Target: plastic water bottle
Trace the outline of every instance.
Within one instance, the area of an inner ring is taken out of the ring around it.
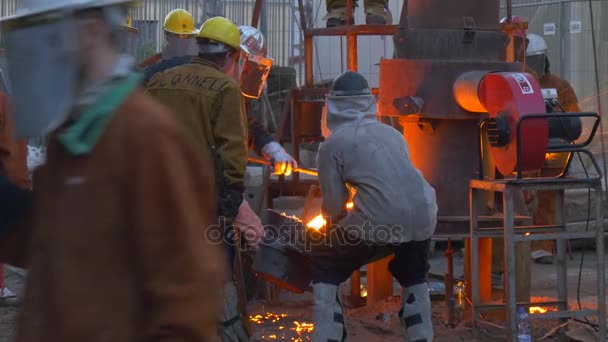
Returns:
[[[518,310],[518,318],[517,322],[518,332],[517,338],[518,336],[518,342],[532,342],[530,333],[528,320],[528,316],[524,307],[519,307]]]

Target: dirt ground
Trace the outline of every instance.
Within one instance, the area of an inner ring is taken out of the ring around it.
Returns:
[[[267,341],[271,340],[300,342],[311,340],[312,332],[311,325],[311,294],[296,295],[283,292],[279,300],[273,303],[259,301],[251,304],[249,310],[254,332],[252,341]],[[347,327],[347,341],[352,342],[381,341],[394,342],[403,341],[403,328],[397,316],[400,306],[400,297],[392,297],[382,302],[358,308],[345,308],[345,319]],[[471,341],[475,340],[470,319],[470,312],[464,311],[457,315],[461,318],[456,325],[452,327],[448,325],[447,309],[444,301],[434,301],[432,315],[434,330],[434,341],[443,342]],[[555,329],[561,324],[556,320],[536,320],[531,322],[532,340],[537,342],[541,340],[562,342],[573,341],[591,341],[595,340],[584,325],[572,322],[559,329]],[[495,341],[506,340],[496,331],[486,331],[478,333],[477,341]],[[571,335],[585,337],[573,339],[567,333]]]
[[[281,291],[277,300],[271,302],[260,300],[253,300],[248,307],[253,332],[252,341],[266,341],[270,340],[299,342],[310,341],[312,336],[311,313],[312,302],[310,293],[299,295]],[[400,307],[400,298],[396,296],[375,304],[356,308],[345,306],[345,317],[349,342],[385,341],[390,342],[403,341],[403,331],[397,315]],[[433,305],[433,317],[435,341],[441,342],[474,341],[469,311],[460,312],[460,322],[454,327],[448,326],[446,304],[441,300],[434,300]],[[19,305],[18,297],[0,299],[0,342],[12,342]],[[543,340],[545,341],[594,341],[593,335],[586,326],[575,322],[571,322]],[[533,294],[537,300],[551,300],[548,290],[556,288],[547,265],[533,265],[533,274],[542,274],[542,279],[532,281]],[[582,293],[583,307],[594,308],[593,296],[590,290],[595,280],[593,260],[591,256],[584,269],[584,287]],[[17,269],[8,268],[6,282],[9,289],[17,295],[21,295],[25,281],[25,273]],[[531,320],[533,341],[538,341],[560,323],[555,320]],[[496,341],[505,340],[494,331],[482,331],[477,341]],[[443,267],[441,259],[433,258],[431,270],[440,275]],[[573,268],[577,265],[577,255],[571,260]],[[576,280],[577,270],[572,268],[571,276]],[[345,297],[348,286],[343,284],[342,289]],[[569,301],[572,306],[576,303],[572,296]],[[574,289],[569,287],[570,295],[575,295]],[[457,275],[459,271],[460,265],[456,270]],[[566,335],[579,336],[573,338]]]

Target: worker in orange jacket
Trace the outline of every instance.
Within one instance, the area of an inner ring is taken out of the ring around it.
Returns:
[[[27,145],[25,141],[20,139],[18,140],[15,135],[12,119],[9,114],[8,97],[8,85],[0,68],[0,172],[16,184],[23,188],[28,188],[32,185],[28,176],[27,163]]]
[[[22,13],[0,21],[10,54],[11,100],[17,134],[24,137],[48,136],[48,151],[45,164],[34,172],[34,192],[20,189],[0,174],[0,261],[28,268],[28,279],[15,338],[16,342],[147,341],[214,341],[222,280],[225,274],[220,251],[203,233],[220,232],[213,226],[216,198],[211,157],[197,149],[170,111],[143,93],[140,74],[133,71],[132,57],[120,54],[115,37],[126,15],[129,0],[56,0],[52,1],[24,0]],[[31,53],[34,46],[41,53]]]
[[[549,60],[546,54],[547,50],[547,45],[544,39],[540,36],[529,32],[526,37],[528,41],[526,52],[526,65],[529,72],[536,76],[541,88],[552,88],[557,90],[559,103],[565,112],[581,112],[576,95],[572,87],[568,81],[562,79],[550,72],[550,67]],[[554,191],[537,191],[535,195],[533,213],[534,224],[539,225],[551,225],[556,224],[556,209],[555,209],[557,197]],[[532,244],[532,257],[534,261],[538,263],[549,264],[553,263],[553,257],[554,241],[534,241]],[[552,177],[559,175],[563,169],[567,159],[567,154],[563,153],[561,154],[552,154],[546,159],[539,176]]]

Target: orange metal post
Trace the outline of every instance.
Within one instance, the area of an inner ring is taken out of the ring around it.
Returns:
[[[357,42],[358,38],[356,34],[350,33],[347,36],[347,62],[348,70],[357,72],[358,68]]]
[[[491,280],[492,281],[492,238],[481,238],[478,240],[479,260],[471,260],[471,239],[465,239],[465,276],[467,297],[472,298],[471,288],[472,280],[472,263],[477,262],[479,269],[479,297],[481,302],[487,302],[491,300],[492,288]]]
[[[305,87],[313,87],[313,37],[305,34],[305,50],[304,48],[305,54]]]
[[[351,278],[351,289],[350,293],[352,297],[359,298],[361,295],[360,287],[361,283],[361,270],[357,270],[352,273]]]
[[[388,264],[392,258],[391,256],[367,265],[367,289],[368,293],[367,300],[367,305],[369,305],[383,300],[393,295],[393,283],[392,276],[388,271]]]

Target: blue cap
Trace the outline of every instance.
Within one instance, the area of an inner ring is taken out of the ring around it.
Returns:
[[[524,307],[519,307],[518,309],[518,313],[521,314],[525,314],[526,312]]]

